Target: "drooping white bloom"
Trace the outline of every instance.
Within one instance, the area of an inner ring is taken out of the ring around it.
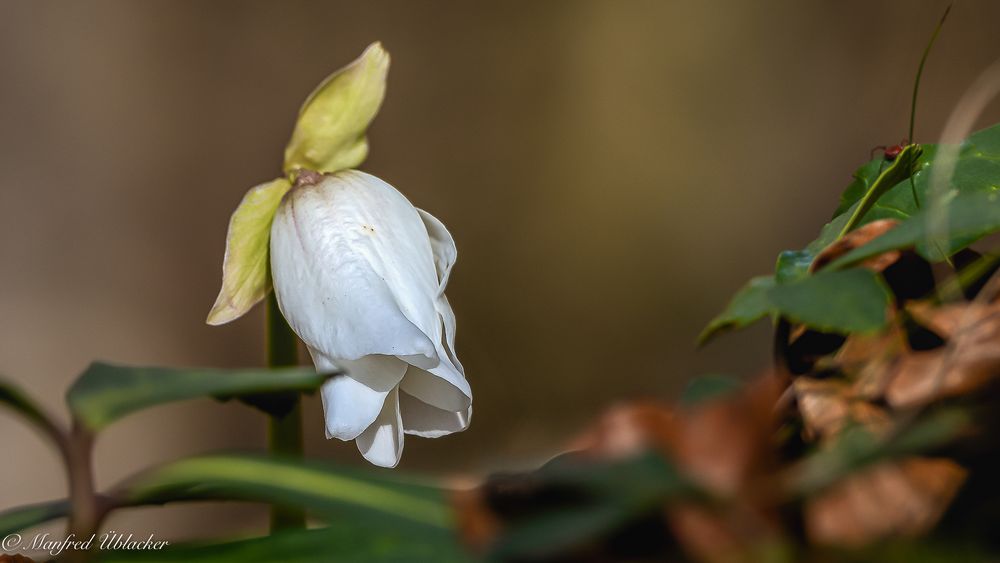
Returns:
[[[363,456],[376,465],[392,467],[399,462],[405,433],[434,438],[466,429],[470,421],[472,393],[455,352],[455,318],[444,292],[457,252],[452,237],[441,222],[423,210],[417,209],[395,188],[368,173],[350,170],[301,181],[284,197],[271,226],[270,255],[274,290],[284,317],[307,346],[318,371],[344,370],[347,374],[334,377],[322,387],[327,437],[356,441]]]

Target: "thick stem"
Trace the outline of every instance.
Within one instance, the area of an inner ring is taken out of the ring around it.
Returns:
[[[92,458],[93,446],[93,435],[78,423],[74,422],[71,434],[63,443],[62,451],[68,468],[69,494],[72,508],[68,525],[68,536],[71,535],[74,541],[85,541],[95,534],[103,516],[103,511],[94,486]],[[86,561],[89,554],[83,551],[67,551],[66,556],[68,561]]]
[[[267,361],[269,367],[295,366],[298,361],[297,338],[281,314],[273,291],[267,298]],[[300,396],[296,395],[291,410],[283,416],[269,415],[268,444],[272,455],[290,458],[301,458],[303,454],[302,421]],[[298,509],[272,506],[270,516],[270,524],[272,532],[282,529],[299,529],[305,527],[305,513]]]

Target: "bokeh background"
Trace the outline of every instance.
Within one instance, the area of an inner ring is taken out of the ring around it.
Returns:
[[[699,372],[752,375],[767,364],[769,333],[765,325],[696,350],[695,336],[747,277],[770,270],[777,251],[808,243],[835,207],[839,192],[875,145],[897,143],[906,133],[911,85],[921,51],[945,2],[767,2],[582,1],[512,2],[127,1],[67,2],[0,0],[0,369],[63,417],[62,396],[72,379],[93,359],[140,364],[247,366],[262,362],[261,310],[220,329],[203,324],[219,286],[227,220],[248,187],[276,176],[298,104],[325,75],[356,57],[368,43],[380,39],[393,56],[388,97],[370,133],[372,152],[363,168],[387,180],[449,225],[461,252],[448,292],[459,318],[458,347],[477,398],[474,424],[466,433],[437,440],[408,439],[400,470],[445,475],[530,467],[552,456],[586,423],[615,401],[647,396],[670,398]],[[100,438],[96,454],[99,485],[107,486],[138,469],[179,456],[223,448],[262,448],[265,419],[245,406],[204,401],[155,409],[121,421]],[[964,88],[1000,53],[1000,3],[969,0],[957,4],[925,71],[916,140],[932,143]],[[57,455],[16,419],[0,411],[0,509],[66,494]],[[170,538],[259,531],[266,517],[261,508],[230,505],[137,510],[115,516],[108,526]],[[350,464],[362,463],[353,444],[323,440],[319,399],[306,406],[307,454]],[[982,124],[1000,119],[994,108]]]

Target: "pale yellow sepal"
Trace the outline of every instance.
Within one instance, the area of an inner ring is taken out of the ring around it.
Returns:
[[[219,325],[232,321],[244,314],[265,297],[271,289],[269,270],[269,249],[271,225],[282,198],[292,185],[286,178],[280,178],[254,187],[249,190],[230,219],[223,268],[222,288],[206,322],[211,325]]]
[[[299,169],[330,173],[356,167],[366,158],[368,150],[366,130],[378,111],[385,94],[389,55],[377,41],[369,46],[359,58],[326,78],[307,99],[301,109],[291,138],[285,152],[284,170],[286,174]]]

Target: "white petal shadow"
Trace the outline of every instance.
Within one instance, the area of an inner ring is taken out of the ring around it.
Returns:
[[[466,380],[445,357],[437,366],[429,371],[410,365],[400,385],[400,389],[420,400],[428,404],[447,411],[457,412],[467,410],[472,402],[471,391]]]
[[[470,424],[472,412],[472,405],[460,412],[450,412],[428,404],[406,393],[401,391],[399,395],[400,410],[404,433],[427,438],[435,438],[465,430]]]

